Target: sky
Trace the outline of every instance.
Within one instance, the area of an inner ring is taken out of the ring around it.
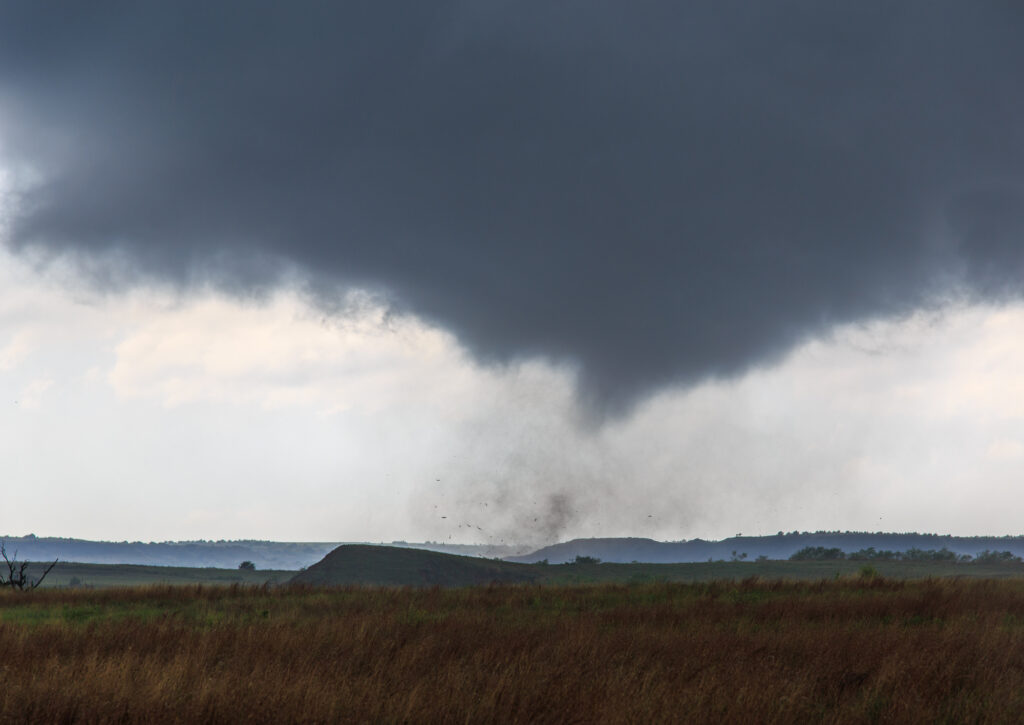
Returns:
[[[1024,210],[1023,11],[1015,3],[655,3],[573,2],[130,3],[109,1],[69,7],[0,2],[0,473],[6,494],[0,531],[110,539],[422,540],[538,544],[580,536],[645,536],[672,539],[824,529],[1016,534],[1023,462]]]

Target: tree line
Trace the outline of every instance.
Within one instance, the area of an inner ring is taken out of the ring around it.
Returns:
[[[864,548],[848,554],[838,547],[809,546],[801,549],[790,556],[788,560],[795,561],[844,560],[863,561],[919,561],[992,564],[997,563],[1021,563],[1024,559],[1008,551],[985,550],[973,556],[968,554],[959,554],[944,547],[940,549],[927,549],[911,548],[904,551],[878,550],[873,547]]]

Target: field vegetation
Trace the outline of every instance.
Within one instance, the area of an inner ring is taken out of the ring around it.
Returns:
[[[895,580],[876,576],[868,565],[861,574],[815,581],[771,580],[547,586],[516,584],[453,588],[317,588],[309,586],[158,586],[88,590],[60,588],[0,592],[0,646],[3,652],[0,721],[89,722],[281,722],[373,721],[406,722],[872,722],[1012,722],[1024,712],[1024,579]]]
[[[162,584],[192,585],[197,584],[225,585],[236,584],[260,585],[266,583],[277,584],[286,582],[297,573],[289,570],[229,569],[206,567],[183,567],[142,565],[78,563],[59,561],[39,588],[90,588],[123,587]],[[32,562],[28,568],[29,575],[38,576],[48,564]]]

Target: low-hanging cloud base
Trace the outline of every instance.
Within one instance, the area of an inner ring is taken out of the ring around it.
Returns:
[[[1018,367],[1024,240],[1024,8],[1010,3],[908,2],[633,3],[587,0],[528,5],[495,1],[284,3],[262,0],[145,4],[102,1],[69,7],[29,1],[0,7],[0,272],[0,376],[9,400],[0,413],[6,503],[39,531],[106,537],[115,529],[133,537],[409,538],[548,541],[573,535],[722,536],[740,530],[890,528],[973,533],[1012,530],[1021,443]]]
[[[906,314],[960,290],[988,299],[1019,295],[1024,261],[1024,108],[1019,91],[1024,13],[1010,3],[860,3],[845,5],[799,2],[625,5],[603,0],[522,6],[499,2],[288,4],[265,2],[188,2],[165,6],[103,2],[72,11],[39,3],[10,4],[0,15],[0,149],[14,186],[8,226],[10,248],[119,262],[123,273],[184,283],[209,282],[240,292],[268,292],[296,267],[331,301],[352,287],[386,295],[391,307],[451,331],[478,361],[505,363],[538,356],[577,369],[580,397],[593,412],[621,414],[662,387],[742,374],[839,324]]]

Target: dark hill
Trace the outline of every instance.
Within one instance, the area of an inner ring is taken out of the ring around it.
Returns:
[[[320,585],[444,586],[448,587],[467,586],[497,582],[530,582],[538,577],[532,566],[495,560],[441,553],[417,549],[370,545],[342,545],[327,554],[321,561],[298,573],[291,582]]]

